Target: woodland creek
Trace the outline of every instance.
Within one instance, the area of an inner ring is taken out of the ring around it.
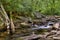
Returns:
[[[27,40],[34,40],[35,39],[45,40],[45,38],[48,38],[50,36],[51,33],[50,32],[53,31],[52,33],[55,34],[55,31],[60,30],[59,28],[60,28],[60,25],[59,24],[60,24],[60,19],[59,18],[60,18],[60,16],[58,16],[58,18],[54,16],[47,16],[47,17],[43,17],[43,18],[36,18],[31,20],[31,18],[28,17],[23,17],[23,16],[19,17],[18,18],[13,20],[15,26],[15,33],[13,33],[12,35],[11,34],[8,34],[8,32],[10,33],[11,30],[10,29],[6,30],[6,27],[5,27],[6,25],[4,25],[0,27],[0,40],[26,40],[27,39]],[[2,22],[3,24],[4,22]],[[11,27],[11,25],[9,25]],[[42,38],[42,37],[44,37]],[[9,31],[8,31],[9,30]],[[49,34],[50,33],[50,34]],[[49,38],[50,39],[50,38]],[[53,40],[53,39],[52,40]]]
[[[47,30],[47,29],[50,29],[51,30],[51,28],[54,23],[53,22],[48,22],[47,25],[42,25],[41,27],[40,25],[36,25],[35,23],[34,25],[31,25],[36,27],[31,27],[30,30],[28,29],[28,30],[26,30],[27,31],[27,33],[25,33],[23,32],[23,33],[20,33],[20,31],[21,29],[16,29],[17,33],[14,33],[13,35],[9,35],[9,34],[7,34],[7,31],[4,32],[0,32],[0,40],[24,40],[24,39],[20,38],[24,36],[29,36],[29,35],[32,35],[32,32],[35,32],[36,33],[36,31],[33,30],[40,30],[40,29],[43,30],[43,29]],[[24,31],[24,29],[22,29]],[[29,31],[29,32],[28,31]],[[39,31],[40,32],[40,31]],[[26,34],[26,35],[25,35]],[[40,39],[41,40],[41,39]],[[42,40],[43,40],[43,39]]]
[[[60,0],[0,0],[0,40],[60,40]]]

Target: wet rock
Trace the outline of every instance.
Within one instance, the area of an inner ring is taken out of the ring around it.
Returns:
[[[37,19],[44,18],[45,18],[45,15],[41,14],[40,12],[36,11],[34,14]]]
[[[51,21],[54,22],[59,21],[54,17],[56,16],[47,16],[46,19],[47,17],[47,21]]]
[[[57,29],[58,29],[60,24],[59,23],[59,22],[56,23],[52,26]]]
[[[56,30],[52,30],[51,33],[57,33],[57,31]]]
[[[60,31],[57,31],[57,35],[60,36]]]
[[[49,33],[49,35],[48,33],[46,37],[49,37],[50,38],[56,35],[56,33],[57,32],[53,31]]]
[[[47,19],[46,18],[42,18],[41,21],[42,23],[47,24],[47,20],[46,22]]]

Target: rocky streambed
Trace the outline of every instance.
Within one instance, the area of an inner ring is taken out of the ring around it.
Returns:
[[[51,20],[49,19],[49,20],[43,20],[47,18],[37,19],[36,20],[35,19],[31,21],[31,20],[30,21],[25,21],[25,20],[18,20],[14,22],[14,25],[15,25],[15,33],[12,35],[7,34],[7,30],[4,32],[2,31],[2,32],[0,32],[0,40],[60,40],[60,25],[59,25],[60,22],[53,19],[52,19]],[[48,24],[48,21],[50,21],[53,22],[54,25],[52,27],[55,27],[49,30],[46,30],[49,29],[49,28],[46,27],[47,24]],[[43,32],[41,32],[40,28],[43,28],[44,30],[43,30]],[[32,27],[32,23],[34,23],[35,26]],[[37,28],[37,30],[36,29],[32,30],[33,28]],[[41,25],[42,26],[43,25],[44,27],[39,27]],[[44,29],[44,27],[48,29]],[[0,29],[4,29],[4,28],[0,28]],[[33,33],[34,31],[35,33]],[[43,24],[41,25],[41,24]],[[23,18],[22,18],[23,19]],[[52,20],[53,20],[53,21]],[[45,24],[45,25],[44,25]],[[37,26],[36,25],[37,25]],[[36,27],[35,26],[36,26]],[[39,28],[39,29],[38,29]]]

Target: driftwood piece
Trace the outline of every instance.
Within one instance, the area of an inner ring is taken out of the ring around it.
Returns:
[[[53,37],[54,40],[60,40],[60,37]]]
[[[15,33],[15,28],[12,18],[11,20],[11,28],[13,33]]]
[[[2,14],[8,21],[9,19],[9,18],[2,4],[1,3],[1,8],[3,12]],[[4,13],[4,14],[3,15],[3,13]]]
[[[2,4],[1,3],[1,8],[3,13],[1,13],[5,18],[6,20],[5,24],[7,25],[8,35],[9,33],[9,23],[10,25],[9,21],[10,21],[8,16]]]

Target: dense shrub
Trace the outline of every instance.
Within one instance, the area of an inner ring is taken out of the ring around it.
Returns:
[[[32,15],[33,16],[32,12],[33,14],[33,12],[41,10],[41,13],[48,15],[60,15],[60,0],[0,0],[1,2],[1,4],[2,2],[4,6],[6,10],[6,11],[10,11],[15,12],[15,11],[20,12],[22,13],[23,11],[23,13],[29,15],[27,16]]]

